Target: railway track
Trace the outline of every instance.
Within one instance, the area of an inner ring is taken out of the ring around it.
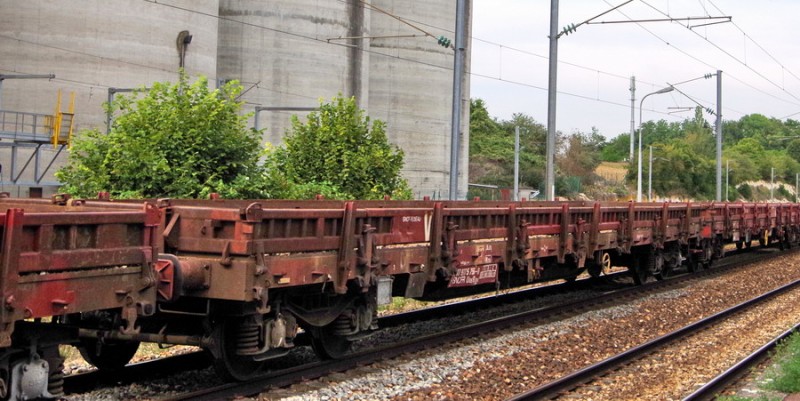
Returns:
[[[193,353],[133,364],[120,371],[107,373],[91,372],[65,377],[65,389],[67,394],[86,393],[99,384],[121,385],[147,381],[184,371],[202,369],[209,365],[208,359],[201,353]],[[440,318],[444,316],[471,313],[478,309],[491,308],[532,298],[543,298],[550,295],[595,287],[598,281],[580,280],[573,282],[545,286],[499,295],[446,304],[435,307],[382,317],[380,325],[384,328],[396,327],[413,322]],[[786,253],[762,252],[757,254],[732,252],[713,269],[694,275],[678,275],[665,282],[677,285],[684,280],[711,275],[723,274],[726,267],[733,267],[750,263]],[[253,384],[253,388],[281,387],[296,382],[301,378],[309,379],[326,375],[322,370],[310,374],[311,365],[283,371],[265,377],[265,384]],[[343,360],[343,365],[338,365],[334,362],[320,363],[312,369],[322,369],[325,365],[329,371],[345,370],[347,362]],[[625,271],[609,277],[605,289],[610,290],[620,285],[613,282],[620,277],[628,277]],[[378,360],[388,357],[390,350],[381,351],[372,360]],[[351,363],[355,365],[370,363],[370,359],[366,357]],[[615,297],[616,292],[606,294],[606,297]],[[596,304],[595,300],[588,301],[583,299],[585,303]],[[659,282],[644,287],[649,288],[653,285],[664,285]],[[547,308],[536,313],[547,314]],[[270,377],[276,377],[275,381],[271,381]],[[512,326],[516,323],[508,323]],[[216,397],[212,395],[208,399]],[[440,340],[446,342],[451,340]]]
[[[594,388],[594,382],[602,378],[610,372],[617,370],[626,365],[630,365],[639,359],[673,343],[695,334],[732,316],[792,290],[800,289],[800,279],[793,282],[691,324],[604,360],[559,379],[506,399],[509,401],[537,400],[550,399],[571,399],[582,394],[583,386],[589,385]],[[698,394],[691,397],[713,396],[716,386],[704,387]]]
[[[584,290],[589,290],[597,286],[598,279],[586,279],[555,284],[551,283],[527,289],[463,300],[405,312],[385,315],[379,319],[379,326],[384,329],[451,316],[464,315],[482,309],[496,308],[500,306],[523,302],[527,300]],[[81,393],[89,391],[98,384],[126,384],[162,376],[189,369],[203,369],[210,365],[210,359],[200,351],[130,364],[123,369],[109,372],[94,371],[65,376],[64,389],[67,394]],[[601,278],[600,281],[605,281],[608,289],[615,285],[612,280],[628,276],[627,272],[621,271]],[[302,332],[296,339],[295,344],[299,346],[308,346],[312,341]]]
[[[580,300],[561,305],[527,311],[461,327],[420,338],[415,338],[404,342],[358,352],[340,360],[319,362],[268,374],[256,380],[240,383],[233,383],[184,394],[163,398],[163,400],[208,400],[229,399],[254,395],[271,388],[282,387],[370,364],[382,360],[394,358],[401,355],[444,346],[460,341],[511,328],[532,327],[578,315],[591,310],[599,310],[627,302],[634,299],[682,285],[689,281],[725,273],[725,269],[718,268],[659,282],[654,282],[638,287],[629,287],[606,292],[590,301]],[[741,258],[734,261],[728,259],[724,266],[734,267],[749,263],[756,259],[764,260],[765,254],[757,256]]]
[[[771,353],[777,346],[782,341],[791,335],[800,331],[800,324],[797,324],[774,338],[740,361],[736,364],[707,382],[691,394],[683,399],[687,401],[701,401],[714,399],[717,395],[734,386],[743,378],[747,375],[750,370],[768,359]]]

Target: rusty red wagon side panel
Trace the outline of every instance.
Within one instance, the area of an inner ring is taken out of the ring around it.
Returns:
[[[37,201],[0,199],[0,206],[6,211],[1,215],[2,245],[0,249],[0,346],[9,346],[15,322],[26,319],[56,316],[71,313],[121,308],[131,331],[138,315],[154,313],[156,297],[156,282],[153,268],[159,236],[160,211],[152,204],[131,205],[124,210],[111,210],[47,205]]]

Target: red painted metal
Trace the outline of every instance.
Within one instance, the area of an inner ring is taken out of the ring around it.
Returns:
[[[24,319],[51,317],[71,313],[119,308],[128,310],[126,317],[153,313],[156,300],[155,282],[152,266],[155,254],[154,247],[159,240],[155,232],[160,222],[160,210],[151,204],[138,204],[114,210],[85,207],[83,202],[59,195],[55,201],[1,198],[0,206],[7,209],[0,222],[3,240],[0,260],[0,347],[12,347],[11,338],[15,322]],[[36,337],[32,332],[21,337]]]

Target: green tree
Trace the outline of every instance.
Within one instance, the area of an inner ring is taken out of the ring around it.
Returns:
[[[105,105],[109,111],[118,113],[110,133],[106,136],[96,131],[87,131],[79,134],[73,144],[67,164],[56,173],[56,177],[64,184],[61,190],[82,197],[94,196],[98,191],[109,191],[115,197],[199,197],[211,192],[235,193],[241,197],[259,197],[264,189],[257,163],[260,150],[260,133],[246,127],[247,116],[239,114],[242,104],[236,99],[242,89],[238,83],[231,82],[216,90],[209,90],[207,79],[202,77],[190,84],[185,73],[181,72],[178,83],[156,82],[147,92],[143,89],[129,96],[118,96],[112,104]]]
[[[544,152],[546,133],[546,128],[531,117],[522,113],[515,113],[510,120],[499,121],[490,116],[484,101],[480,99],[472,99],[470,110],[470,144],[469,181],[473,183],[495,185],[507,188],[513,187],[514,154],[514,144],[515,128],[520,127],[520,152],[519,156],[520,186],[540,187],[544,177]],[[499,195],[494,191],[471,187],[468,196],[479,196],[484,199],[491,199]]]
[[[605,144],[605,139],[593,128],[592,134],[575,133],[566,138],[566,146],[563,157],[558,157],[558,165],[562,174],[569,177],[577,177],[578,181],[585,185],[592,184],[595,178],[594,171],[600,163],[600,150]]]
[[[320,102],[320,109],[308,115],[305,122],[293,115],[291,129],[284,138],[284,146],[267,150],[265,165],[267,172],[267,181],[272,189],[274,197],[287,198],[308,198],[318,193],[330,198],[345,199],[382,199],[386,194],[396,199],[411,199],[411,191],[406,180],[400,174],[403,164],[404,152],[396,146],[389,143],[383,122],[379,120],[371,121],[356,104],[355,99],[337,96],[328,103]]]
[[[620,162],[625,161],[629,157],[630,143],[630,133],[623,133],[609,141],[601,148],[601,160],[607,162]]]

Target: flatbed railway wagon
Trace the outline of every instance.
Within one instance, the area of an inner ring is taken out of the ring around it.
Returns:
[[[76,202],[69,205],[23,199],[5,198],[1,200],[0,289],[0,399],[20,400],[55,397],[62,393],[62,360],[57,347],[62,344],[74,344],[80,346],[86,359],[100,367],[119,357],[112,352],[98,353],[100,343],[97,339],[85,338],[80,342],[80,328],[99,328],[124,333],[135,333],[139,317],[155,314],[157,286],[155,268],[161,211],[149,203],[141,203],[126,210],[111,211],[106,208],[88,208]],[[102,344],[104,351],[113,351],[128,344],[116,344],[112,341]]]
[[[142,341],[200,346],[210,351],[220,373],[231,379],[248,379],[270,359],[283,355],[292,347],[299,328],[310,334],[313,347],[321,357],[335,358],[348,351],[352,341],[375,331],[377,305],[390,302],[392,296],[422,299],[439,299],[557,279],[573,280],[584,271],[598,277],[614,266],[626,266],[637,283],[642,283],[651,275],[661,279],[677,268],[702,269],[724,255],[724,243],[732,243],[747,249],[752,241],[788,246],[797,241],[800,210],[793,204],[715,203],[610,203],[588,202],[382,201],[162,200],[156,202],[161,212],[158,275],[159,300],[156,314],[138,320],[137,333],[82,330],[85,336],[124,343]],[[86,201],[86,207],[126,209],[137,202]]]

